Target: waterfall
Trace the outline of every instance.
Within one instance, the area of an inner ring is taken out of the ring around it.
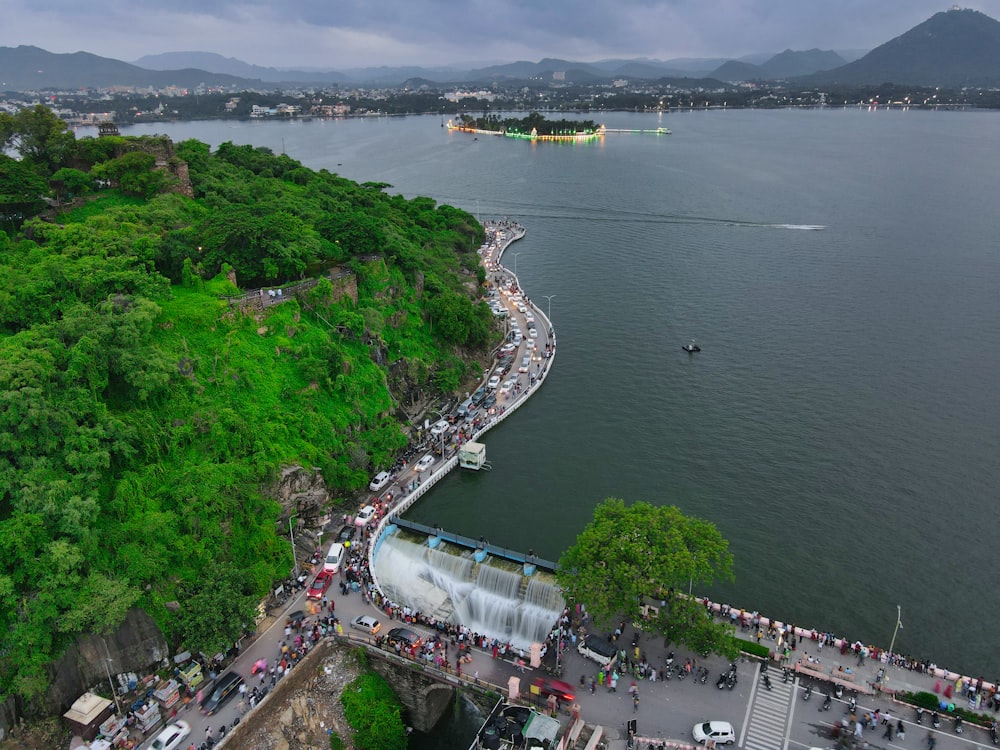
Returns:
[[[505,561],[490,558],[477,565],[472,558],[472,551],[461,546],[442,544],[435,549],[402,538],[396,533],[384,539],[373,562],[382,589],[391,600],[442,620],[465,625],[473,631],[526,649],[532,642],[542,642],[555,625],[565,605],[559,590],[553,583],[540,580],[538,573],[526,582],[519,565],[513,570],[504,569]]]

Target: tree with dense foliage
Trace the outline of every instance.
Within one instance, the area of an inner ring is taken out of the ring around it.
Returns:
[[[675,588],[688,589],[695,584],[709,585],[718,580],[732,580],[733,560],[726,541],[713,524],[698,518],[685,516],[676,506],[656,506],[646,502],[637,502],[627,506],[622,499],[608,498],[595,508],[593,519],[579,534],[575,543],[563,553],[558,564],[557,579],[571,600],[583,603],[596,622],[608,623],[620,617],[630,622],[644,619],[643,604],[650,598],[666,604],[648,625],[678,643],[699,643],[698,651],[715,650],[725,653],[730,647],[724,626],[715,627],[704,608],[692,600],[674,593]]]
[[[36,214],[45,207],[44,199],[49,190],[45,179],[27,164],[0,153],[0,231],[14,231],[24,220]]]
[[[49,666],[82,634],[112,632],[136,606],[153,616],[173,647],[214,652],[235,641],[274,582],[287,576],[292,564],[287,539],[278,536],[288,516],[271,492],[286,465],[318,467],[335,504],[366,488],[371,472],[391,464],[408,439],[395,416],[398,407],[457,390],[482,369],[490,340],[501,335],[470,285],[466,265],[485,235],[471,215],[425,198],[412,201],[258,149],[228,145],[217,154],[196,140],[178,144],[175,155],[188,163],[194,198],[166,191],[150,152],[169,153],[169,143],[119,137],[79,140],[71,169],[0,156],[0,194],[33,201],[53,183],[96,186],[93,194],[57,218],[29,218],[22,233],[0,231],[0,697],[17,694],[30,703],[47,690]],[[244,287],[262,283],[285,288],[280,304],[244,311],[235,303]]]
[[[7,147],[14,148],[25,161],[39,169],[41,173],[50,174],[63,165],[73,155],[76,146],[74,134],[68,128],[67,124],[48,107],[40,104],[33,107],[22,109],[13,114],[0,113],[0,150]]]
[[[341,695],[341,702],[344,707],[346,719],[354,731],[352,744],[359,750],[398,750],[407,746],[407,734],[402,719],[402,707],[391,687],[382,677],[373,671],[367,671],[346,685]]]

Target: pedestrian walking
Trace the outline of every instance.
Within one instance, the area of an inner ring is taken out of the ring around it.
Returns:
[[[639,706],[639,698],[638,694],[634,694],[636,695],[633,695],[633,713],[637,713]]]
[[[903,741],[905,738],[905,728],[903,720],[899,719],[897,723],[897,730],[896,734],[899,741]]]

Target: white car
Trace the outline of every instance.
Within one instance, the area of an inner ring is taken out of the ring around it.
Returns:
[[[355,525],[359,527],[365,527],[373,518],[375,516],[376,510],[373,506],[364,506],[358,513],[355,518]]]
[[[530,310],[525,313],[525,320],[529,323],[533,323],[534,321],[534,316],[533,314]]]
[[[190,725],[186,722],[182,720],[178,720],[165,728],[155,737],[150,746],[150,750],[176,750],[180,748],[185,739],[191,732]]]
[[[418,472],[422,472],[428,469],[435,461],[435,456],[432,454],[426,454],[416,463],[415,470]]]
[[[487,383],[487,389],[495,390],[499,385],[501,381],[501,375],[492,375],[489,379]]]
[[[529,328],[528,333],[528,337],[532,339],[536,338],[537,336],[537,332],[535,328]]]
[[[512,343],[508,342],[509,343],[503,345],[499,350],[501,355],[511,353],[517,349],[516,345]]]
[[[729,744],[733,744],[736,738],[733,726],[729,722],[717,721],[710,721],[697,724],[693,727],[692,734],[695,741],[699,744],[705,744],[709,739],[713,740],[716,745]]]
[[[517,382],[515,378],[509,378],[503,382],[500,388],[499,393],[503,395],[511,392]]]
[[[449,421],[445,420],[440,420],[433,425],[430,430],[430,434],[435,437],[436,437],[448,431],[450,427]]]
[[[376,492],[385,487],[389,482],[391,478],[389,472],[382,471],[377,474],[370,483],[369,488],[371,491]]]

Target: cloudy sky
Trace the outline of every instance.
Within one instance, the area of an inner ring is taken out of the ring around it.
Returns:
[[[737,57],[753,53],[811,49],[870,50],[950,6],[941,0],[0,0],[0,46],[35,45],[54,52],[84,51],[130,61],[147,54],[178,51],[205,51],[273,67],[336,69],[382,65],[487,64],[554,57],[583,61],[616,58]],[[1000,0],[977,0],[973,8],[1000,19]]]

